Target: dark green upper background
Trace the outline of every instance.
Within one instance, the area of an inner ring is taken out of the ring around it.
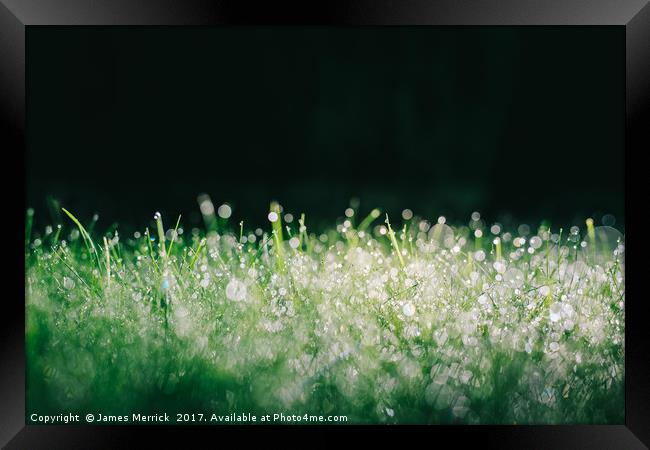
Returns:
[[[97,211],[106,220],[142,225],[158,210],[169,216],[198,211],[195,195],[207,191],[215,201],[233,203],[235,220],[262,223],[270,199],[279,199],[289,212],[305,212],[312,221],[340,217],[351,196],[360,197],[362,213],[380,205],[396,216],[405,206],[430,217],[445,214],[461,222],[478,209],[488,221],[502,219],[505,212],[520,220],[550,219],[557,226],[582,221],[586,215],[615,214],[619,227],[623,222],[624,130],[624,28],[607,27],[442,27],[283,28],[216,28],[28,28],[28,203],[47,217],[44,198],[51,193],[83,218]]]

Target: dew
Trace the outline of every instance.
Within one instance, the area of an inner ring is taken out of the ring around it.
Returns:
[[[506,266],[503,262],[499,261],[495,261],[493,264],[493,268],[500,274],[503,274],[506,270]]]
[[[469,401],[466,396],[461,396],[457,398],[452,409],[452,414],[458,418],[462,418],[466,416],[469,411]]]
[[[231,217],[232,213],[232,208],[227,204],[221,204],[217,210],[217,212],[218,216],[223,219],[227,219]]]
[[[177,306],[179,307],[175,308],[174,313],[176,317],[183,318],[189,315],[189,313],[188,309],[182,306]]]
[[[214,214],[214,206],[210,198],[207,194],[202,194],[198,196],[199,208],[204,216],[210,216]]]
[[[237,279],[233,277],[228,283],[226,287],[226,297],[231,300],[235,301],[239,301],[243,300],[246,296],[246,287],[244,283]]]
[[[410,317],[414,315],[415,313],[415,308],[412,303],[407,303],[403,306],[402,310],[405,316]]]
[[[344,213],[346,217],[350,218],[354,216],[354,210],[352,208],[347,208]]]
[[[516,268],[512,267],[505,272],[503,276],[504,280],[512,286],[518,288],[522,286],[524,282],[524,276],[522,271]]]
[[[448,338],[448,334],[446,330],[442,329],[443,330],[437,330],[434,334],[434,338],[436,341],[436,343],[440,346],[444,345]]]
[[[454,244],[454,234],[453,229],[449,226],[443,223],[439,223],[430,228],[428,234],[431,241],[440,247],[451,248]]]
[[[537,249],[541,247],[542,245],[542,239],[538,236],[534,236],[530,238],[529,243],[532,248]]]
[[[424,395],[425,399],[425,400],[429,405],[433,405],[434,404],[440,390],[440,386],[439,385],[435,383],[430,383],[425,389]]]
[[[268,405],[282,386],[305,385],[306,390],[291,387],[286,397],[303,406],[311,403],[311,380],[324,380],[349,400],[368,406],[384,417],[419,416],[396,406],[405,393],[428,403],[427,413],[446,421],[481,422],[482,402],[490,402],[495,391],[489,373],[508,375],[507,368],[492,355],[524,355],[515,359],[521,377],[501,399],[504,410],[516,411],[509,419],[523,422],[538,410],[547,418],[555,417],[552,407],[568,376],[592,382],[621,383],[623,367],[616,352],[622,352],[624,321],[624,285],[622,259],[624,235],[616,235],[603,249],[601,236],[585,234],[572,241],[580,250],[563,247],[558,238],[542,227],[528,235],[507,233],[504,225],[478,222],[452,229],[443,218],[434,227],[420,219],[397,232],[404,263],[402,268],[390,240],[380,237],[380,223],[363,233],[352,229],[354,215],[338,220],[342,235],[331,228],[323,234],[309,234],[301,225],[300,236],[290,227],[283,259],[285,271],[278,270],[278,243],[259,228],[241,237],[238,226],[220,227],[219,233],[207,232],[207,246],[198,255],[194,254],[206,232],[197,228],[184,240],[166,231],[167,240],[178,243],[167,260],[158,257],[157,245],[151,255],[147,241],[126,240],[121,248],[125,264],[112,264],[110,295],[121,295],[127,302],[69,302],[81,311],[112,316],[130,324],[143,339],[149,326],[159,326],[163,318],[151,316],[148,307],[159,302],[161,284],[172,307],[167,310],[171,330],[185,339],[173,339],[174,350],[192,360],[196,351],[208,363],[245,378],[257,367],[270,367],[287,376],[278,381],[270,370],[249,391]],[[41,246],[32,255],[59,275],[29,286],[45,298],[51,288],[73,289],[74,283],[42,235],[35,234]],[[98,289],[109,289],[92,256],[80,241],[70,249],[56,249],[67,264],[82,264],[81,278],[96,276]],[[274,208],[275,220],[296,224],[297,219]],[[489,244],[499,237],[505,245],[501,254]],[[487,250],[474,247],[474,237],[484,238]],[[413,220],[412,211],[404,209],[402,219]],[[578,389],[571,387],[571,398],[580,398]],[[368,380],[376,379],[376,389],[368,389]],[[578,365],[588,363],[589,371],[577,370]],[[549,408],[538,409],[537,401],[546,402]],[[379,324],[379,313],[389,319]],[[431,368],[427,381],[421,376]],[[122,304],[131,306],[132,317]],[[143,328],[144,319],[154,323]],[[181,272],[159,273],[176,268]],[[310,251],[300,251],[302,242]]]
[[[612,227],[615,225],[616,221],[615,217],[611,214],[604,214],[601,220],[602,224],[602,225]]]
[[[275,223],[279,218],[278,214],[275,212],[273,211],[269,213],[267,217],[270,222]]]
[[[74,288],[75,287],[75,283],[73,279],[66,277],[64,277],[63,280],[63,287],[68,290],[70,290]]]
[[[530,227],[526,224],[520,224],[517,230],[520,236],[527,236],[530,232]]]
[[[551,321],[553,322],[557,322],[561,319],[562,315],[562,308],[561,304],[556,302],[552,304],[549,310],[550,316],[549,316]]]

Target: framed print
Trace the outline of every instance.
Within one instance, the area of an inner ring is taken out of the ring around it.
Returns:
[[[17,290],[3,301],[2,442],[9,448],[119,447],[132,445],[134,437],[169,444],[189,429],[193,435],[275,436],[277,431],[323,437],[360,430],[400,439],[413,432],[497,448],[646,448],[648,443],[647,320],[639,265],[629,258],[643,249],[631,202],[642,194],[629,186],[642,166],[637,154],[647,147],[649,7],[643,2],[573,2],[365,1],[276,4],[221,2],[54,2],[2,0],[0,15],[3,146],[6,158],[5,197],[16,202],[6,207],[7,265],[22,274],[5,280]]]

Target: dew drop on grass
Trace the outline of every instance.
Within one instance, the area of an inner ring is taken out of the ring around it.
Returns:
[[[557,322],[561,319],[561,315],[562,309],[561,304],[556,302],[551,305],[550,310],[550,320],[553,322]]]
[[[503,262],[499,261],[495,261],[493,264],[493,268],[500,274],[503,274],[506,270],[506,266]]]
[[[232,208],[227,204],[221,204],[217,210],[217,212],[218,216],[223,219],[229,219],[232,213]]]
[[[292,237],[289,241],[290,248],[297,249],[300,243],[300,241],[298,237]]]
[[[415,307],[414,307],[411,302],[407,303],[403,306],[402,310],[405,316],[410,317],[414,315],[415,311]]]
[[[517,268],[511,267],[504,273],[503,277],[506,282],[511,286],[515,288],[518,288],[522,286],[524,282],[523,272]]]
[[[226,297],[231,300],[236,301],[240,301],[244,299],[246,295],[246,287],[244,283],[237,279],[233,277],[228,283],[226,287]]]
[[[530,238],[529,243],[532,248],[537,249],[541,247],[542,245],[542,239],[538,236],[532,236],[534,237]]]
[[[277,221],[279,217],[277,213],[272,211],[272,212],[269,213],[267,217],[269,221],[273,223]]]
[[[63,285],[65,289],[70,290],[74,288],[75,284],[74,280],[68,277],[64,277],[63,280]]]

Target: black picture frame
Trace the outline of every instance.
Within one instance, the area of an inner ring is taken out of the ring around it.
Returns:
[[[626,174],[625,208],[626,240],[633,239],[626,249],[626,257],[634,259],[643,249],[641,225],[637,225],[632,202],[643,195],[630,187],[643,167],[637,163],[641,152],[648,149],[650,78],[650,6],[646,0],[503,0],[497,1],[441,0],[314,0],[298,2],[261,2],[226,0],[137,0],[0,0],[0,145],[5,169],[2,184],[5,201],[5,222],[9,265],[20,274],[24,254],[21,240],[15,238],[23,233],[25,208],[24,198],[17,194],[25,178],[26,102],[26,32],[30,26],[126,26],[203,26],[273,24],[284,25],[414,25],[531,26],[562,25],[598,26],[606,25],[624,27],[626,38]],[[452,437],[457,444],[472,442],[489,447],[508,448],[646,448],[650,443],[650,373],[648,366],[648,335],[646,300],[639,279],[642,267],[628,263],[626,305],[626,350],[625,425],[599,426],[449,426],[417,428],[435,439]],[[183,439],[185,427],[95,426],[25,426],[24,285],[22,276],[7,276],[5,283],[17,289],[4,295],[0,317],[0,443],[10,448],[112,448],[128,445],[135,436],[146,437],[148,444]],[[201,427],[192,429],[192,434],[224,434],[244,430],[243,436],[268,438],[287,427],[268,427],[254,430],[244,427]],[[347,433],[352,427],[297,427],[290,430],[321,440],[327,432]],[[398,436],[403,443],[412,431],[412,427],[370,427],[381,439]]]

